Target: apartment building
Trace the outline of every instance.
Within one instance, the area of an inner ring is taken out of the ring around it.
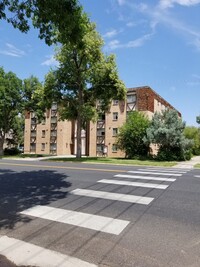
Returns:
[[[95,156],[124,157],[124,153],[117,148],[116,141],[116,137],[120,127],[125,123],[128,112],[136,110],[145,113],[150,119],[157,110],[159,112],[167,108],[175,109],[175,108],[148,86],[141,87],[129,88],[127,91],[127,97],[126,101],[113,100],[109,112],[100,115],[96,123],[89,122],[86,130],[82,130],[82,155]],[[27,113],[25,119],[25,130],[24,153],[49,154],[60,155],[71,155],[76,153],[76,123],[73,121],[59,121],[57,106],[55,103],[50,110],[46,112],[45,120],[38,125],[34,113]],[[182,115],[178,112],[180,117]]]

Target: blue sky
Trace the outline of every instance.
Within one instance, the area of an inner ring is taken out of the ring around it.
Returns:
[[[200,114],[200,15],[200,0],[95,0],[81,0],[84,9],[89,15],[92,21],[96,23],[97,29],[105,40],[104,52],[108,54],[113,53],[115,54],[120,77],[128,88],[133,87],[148,85],[169,102],[182,113],[183,119],[189,125],[196,125],[196,116]],[[37,36],[37,30],[32,29],[28,34],[23,34],[13,28],[4,22],[0,20],[0,66],[4,67],[6,71],[10,70],[16,73],[22,79],[35,75],[42,81],[50,68],[55,66],[55,62],[53,58],[54,49],[45,45],[44,41],[39,40]]]

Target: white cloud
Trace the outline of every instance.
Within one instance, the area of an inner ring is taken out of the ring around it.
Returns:
[[[128,42],[126,46],[130,48],[138,47],[142,47],[140,46],[144,45],[145,42],[151,39],[151,38],[154,34],[155,33],[151,33],[147,34],[139,38],[132,41]]]
[[[56,61],[56,58],[55,60],[54,55],[47,56],[48,60],[47,58],[43,63],[42,61],[41,65],[46,66],[57,66],[58,65],[58,61]]]
[[[21,57],[25,55],[25,52],[24,51],[17,48],[13,45],[9,43],[6,43],[6,49],[2,50],[0,50],[0,54],[6,55],[14,57]]]
[[[188,44],[192,45],[198,49],[199,51],[200,49],[200,31],[194,29],[189,25],[179,20],[175,17],[172,16],[169,12],[165,12],[166,10],[161,8],[161,6],[159,5],[155,7],[151,8],[149,5],[149,7],[141,8],[141,4],[139,7],[138,5],[138,11],[150,17],[150,27],[154,28],[155,29],[157,25],[162,24],[170,28],[175,31],[180,35],[184,36]],[[175,2],[183,5],[184,4],[189,6],[190,5],[200,3],[200,0],[160,0],[160,3],[164,3],[167,8],[167,5],[175,3]]]
[[[109,42],[106,46],[107,49],[110,50],[114,50],[121,47],[120,42],[117,40],[113,40]]]
[[[117,0],[118,4],[121,6],[125,4],[126,2],[126,0]]]
[[[165,9],[170,8],[174,6],[174,4],[178,4],[184,6],[190,6],[195,5],[200,3],[200,0],[160,0],[159,4],[160,8]]]
[[[109,31],[104,34],[103,37],[106,38],[111,38],[118,34],[117,30],[114,29],[114,30]]]
[[[117,35],[122,32],[123,32],[123,29],[118,30],[114,29],[112,30],[107,32],[102,36],[105,38],[111,38]]]
[[[119,40],[113,40],[109,42],[106,46],[106,49],[111,50],[113,50],[121,48],[135,48],[140,47],[144,45],[146,41],[150,40],[154,34],[154,31],[151,32],[153,33],[149,33],[142,36],[134,40],[132,40],[126,43],[120,43]]]

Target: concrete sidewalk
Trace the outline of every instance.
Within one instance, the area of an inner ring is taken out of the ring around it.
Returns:
[[[193,166],[199,163],[200,165],[200,156],[195,156],[193,157],[192,158],[192,159],[188,161],[184,161],[180,162],[174,166],[172,167],[177,168],[186,168],[191,169],[195,167]]]

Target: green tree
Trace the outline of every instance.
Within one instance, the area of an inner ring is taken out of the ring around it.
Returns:
[[[3,19],[10,23],[21,31],[26,33],[30,28],[30,24],[31,20],[34,27],[39,29],[39,38],[44,39],[47,44],[49,45],[62,39],[70,39],[76,41],[77,36],[79,36],[81,32],[81,24],[80,22],[82,10],[81,6],[77,0],[32,0],[28,1],[16,0],[2,0],[0,3],[0,19]]]
[[[22,142],[23,124],[22,120],[23,120],[24,111],[27,110],[36,112],[38,118],[41,118],[43,114],[42,110],[43,106],[43,101],[42,103],[43,95],[43,88],[41,84],[35,77],[31,77],[23,82],[12,72],[6,73],[3,68],[0,68],[0,155],[3,155],[3,145],[5,141],[6,135],[8,133],[9,142],[15,144],[19,144]]]
[[[159,149],[158,153],[157,158],[161,160],[184,160],[190,158],[190,150],[192,146],[191,140],[186,139],[184,135],[185,124],[182,120],[178,115],[176,111],[171,109],[167,109],[159,113],[155,113],[152,119],[150,126],[147,130],[147,136],[145,140],[149,143],[158,145]]]
[[[27,111],[35,113],[39,123],[44,117],[45,108],[44,97],[44,88],[40,81],[39,81],[37,77],[32,76],[28,77],[30,78],[24,79],[23,83],[22,92],[22,100],[21,105],[22,103],[22,108],[23,112]]]
[[[6,134],[8,134],[12,128],[15,123],[16,119],[21,107],[21,98],[22,86],[22,82],[15,74],[11,72],[5,73],[3,69],[4,68],[0,68],[0,156],[3,155],[3,145],[5,140]]]
[[[124,151],[125,151],[126,157],[131,158],[137,158],[143,156],[147,156],[149,150],[149,146],[146,142],[145,144],[143,140],[146,134],[146,131],[150,123],[148,118],[142,113],[137,111],[133,111],[128,114],[128,117],[126,123],[119,129],[119,133],[117,137],[117,144],[120,149]]]
[[[56,57],[59,63],[59,67],[55,70],[50,72],[46,77],[45,86],[45,99],[49,100],[48,107],[50,107],[53,101],[59,104],[60,119],[77,120],[77,158],[81,158],[81,129],[84,127],[85,123],[96,118],[98,111],[96,107],[97,100],[101,100],[100,111],[107,111],[112,98],[119,99],[125,99],[126,93],[126,89],[123,83],[119,80],[114,55],[106,56],[101,52],[103,42],[96,30],[95,25],[90,22],[84,13],[81,18],[83,22],[82,27],[83,37],[79,39],[75,43],[68,40],[62,46],[58,52]]]
[[[192,154],[195,155],[200,155],[200,129],[196,127],[192,126],[186,126],[184,130],[184,134],[186,138],[191,140],[193,141]]]
[[[25,119],[23,115],[22,114],[18,114],[13,120],[13,122],[10,130],[9,131],[10,134],[8,136],[5,141],[9,145],[7,146],[12,146],[19,147],[21,144],[23,147],[24,141],[24,129]]]

